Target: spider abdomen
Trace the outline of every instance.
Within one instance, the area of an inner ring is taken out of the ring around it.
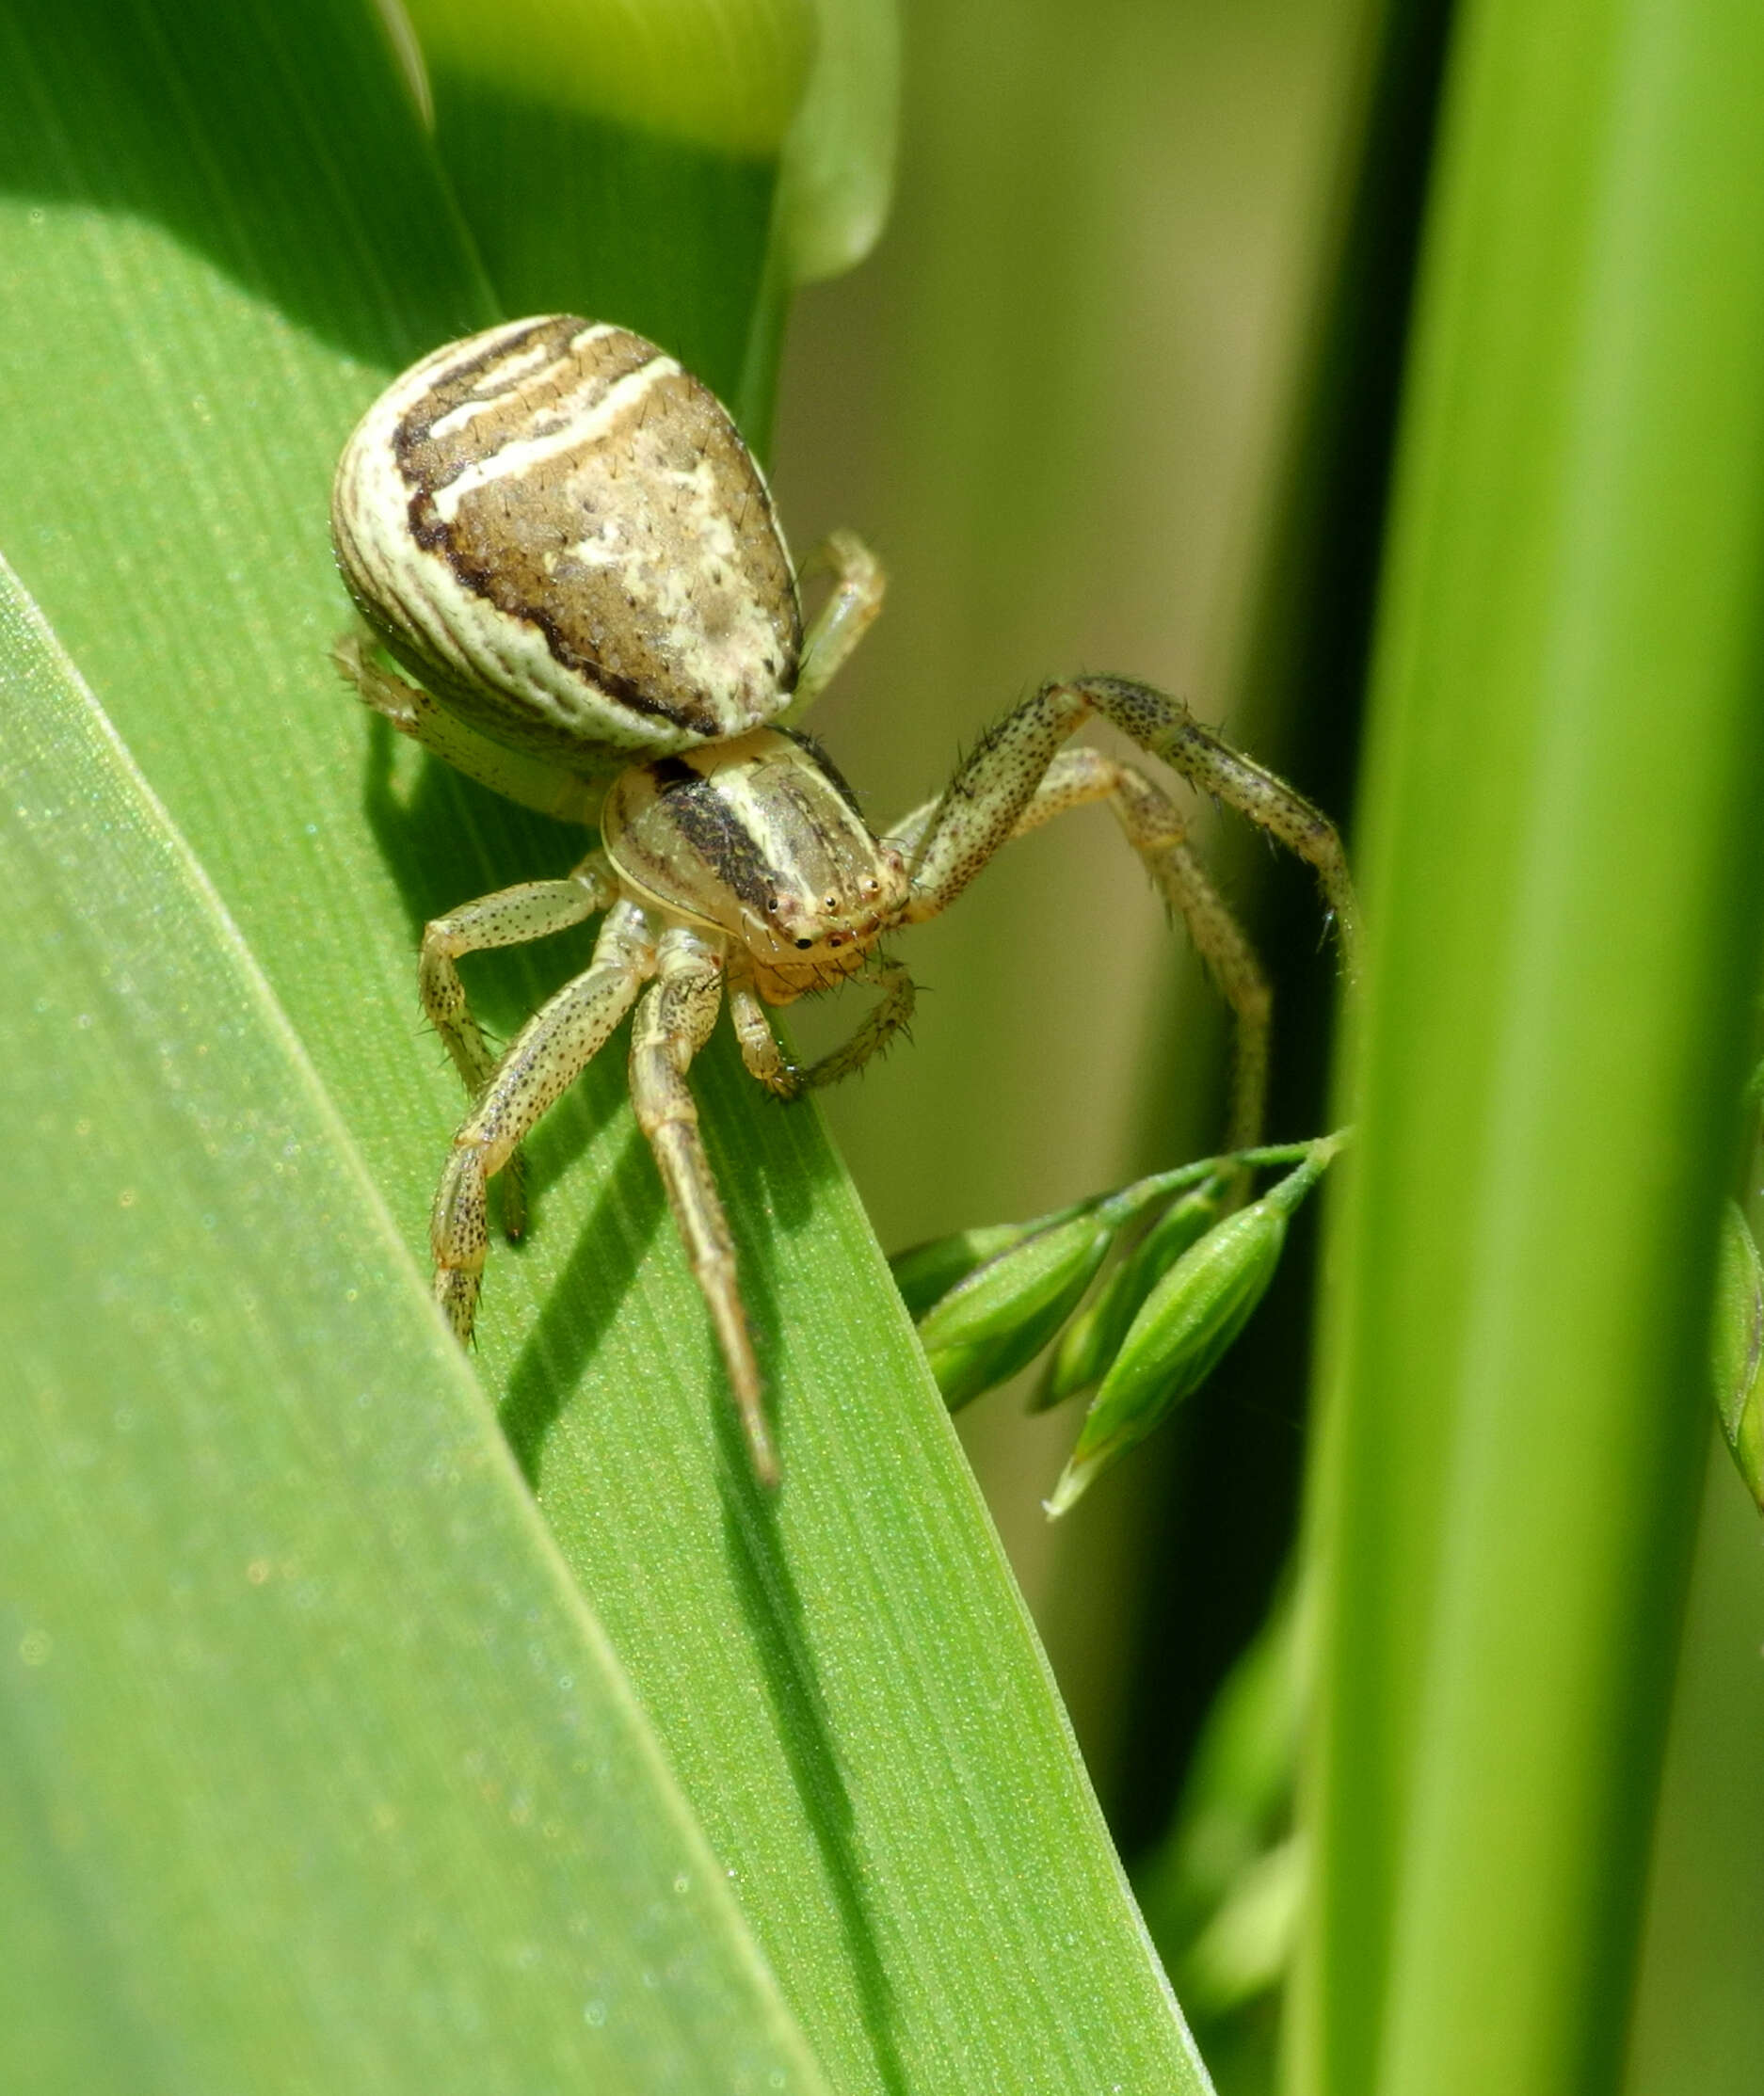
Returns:
[[[333,489],[332,532],[343,577],[376,633],[449,710],[498,743],[553,758],[574,772],[601,773],[640,755],[735,736],[778,713],[794,686],[801,649],[800,616],[791,562],[762,475],[716,397],[654,345],[623,328],[562,315],[514,322],[446,346],[409,370],[369,410],[345,447]]]

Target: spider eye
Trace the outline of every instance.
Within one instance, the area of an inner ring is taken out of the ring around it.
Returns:
[[[799,936],[794,943],[799,950],[809,949],[812,944],[812,940],[807,936]]]
[[[838,897],[833,894],[828,894],[825,899],[825,907],[830,914],[838,909]]]
[[[777,914],[778,907],[778,899],[775,896],[768,899],[765,905],[767,913],[773,915]]]

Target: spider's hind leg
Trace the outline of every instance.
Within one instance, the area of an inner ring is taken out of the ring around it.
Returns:
[[[419,744],[454,769],[508,799],[561,821],[595,825],[606,788],[607,776],[574,774],[544,757],[516,750],[494,742],[456,715],[427,692],[376,660],[373,640],[362,631],[340,635],[329,649],[333,665],[369,710],[386,719],[398,733]]]
[[[833,589],[805,635],[795,693],[778,725],[791,725],[808,711],[862,638],[881,609],[887,580],[879,560],[855,533],[838,529],[804,561],[798,576],[799,584],[825,572],[832,576]]]

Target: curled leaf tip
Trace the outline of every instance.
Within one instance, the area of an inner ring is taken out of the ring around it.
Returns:
[[[1050,1496],[1042,1502],[1044,1512],[1050,1521],[1061,1518],[1082,1496],[1102,1464],[1093,1461],[1081,1464],[1074,1459],[1067,1462]]]

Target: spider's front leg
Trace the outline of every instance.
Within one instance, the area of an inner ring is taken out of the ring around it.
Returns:
[[[1167,794],[1136,769],[1090,745],[1061,749],[1010,832],[1018,839],[1070,808],[1105,800],[1169,906],[1182,917],[1194,946],[1236,1020],[1226,1148],[1250,1149],[1262,1138],[1268,1078],[1272,993],[1259,956],[1187,840],[1184,819]]]
[[[1238,809],[1310,864],[1339,933],[1349,979],[1357,971],[1357,907],[1340,838],[1330,821],[1306,798],[1196,721],[1184,704],[1147,685],[1111,676],[1048,683],[984,736],[938,803],[908,819],[905,833],[917,842],[910,868],[913,894],[906,914],[909,922],[935,915],[954,898],[1013,833],[1068,736],[1092,713],[1101,714],[1141,747],[1168,763],[1198,790]]]
[[[1105,797],[1168,902],[1183,916],[1194,943],[1237,1018],[1228,1143],[1233,1149],[1252,1146],[1260,1137],[1266,1090],[1271,998],[1265,976],[1244,935],[1186,842],[1181,816],[1164,792],[1135,769],[1090,748],[1064,749],[1063,743],[1091,712],[1098,712],[1206,791],[1229,801],[1310,862],[1337,921],[1351,971],[1357,915],[1343,852],[1334,827],[1310,803],[1198,725],[1178,700],[1125,680],[1093,679],[1043,687],[984,737],[940,798],[906,817],[892,838],[909,856],[910,891],[904,920],[922,921],[948,907],[1002,845],[1070,808]]]
[[[644,997],[633,1024],[630,1066],[632,1095],[638,1122],[651,1146],[689,1264],[709,1308],[757,1477],[763,1485],[776,1486],[780,1473],[763,1410],[760,1375],[739,1291],[733,1243],[704,1145],[686,1072],[714,1027],[722,998],[724,961],[721,941],[682,924],[665,931],[656,947],[656,982]]]
[[[488,1248],[488,1181],[505,1167],[538,1119],[577,1077],[631,1009],[643,984],[656,969],[655,949],[644,914],[635,904],[620,901],[608,911],[588,968],[553,996],[526,1024],[492,1073],[458,1132],[438,1190],[431,1218],[431,1240],[435,1263],[434,1294],[462,1343],[470,1342]]]

